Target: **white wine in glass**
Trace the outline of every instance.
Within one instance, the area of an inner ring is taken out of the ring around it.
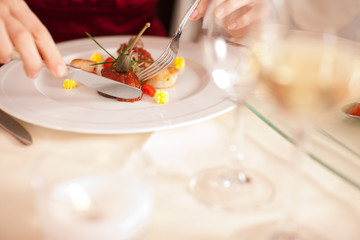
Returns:
[[[260,78],[262,84],[266,85],[269,91],[283,110],[291,115],[295,115],[299,117],[321,116],[337,107],[347,99],[354,90],[357,84],[354,73],[357,62],[355,43],[337,37],[333,35],[327,34],[320,35],[316,33],[305,32],[301,31],[292,31],[285,33],[286,36],[278,38],[268,45],[263,45],[262,50],[258,50],[259,61],[261,65]]]
[[[308,143],[311,131],[315,126],[323,121],[336,109],[340,109],[342,104],[350,99],[355,92],[359,93],[359,60],[356,43],[329,33],[320,33],[301,31],[278,25],[263,26],[260,36],[260,41],[253,45],[253,49],[259,64],[259,82],[272,98],[288,121],[292,122],[296,152],[292,161],[292,170],[296,179],[300,166],[304,148]],[[284,218],[277,227],[272,229],[268,234],[268,239],[275,240],[292,240],[321,239],[308,229],[300,226],[293,211],[297,207],[294,205],[286,210]],[[287,179],[294,184],[290,189],[286,200],[289,205],[296,203],[296,190],[301,183],[294,179]]]

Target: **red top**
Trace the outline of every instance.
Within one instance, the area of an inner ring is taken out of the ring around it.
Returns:
[[[164,27],[158,18],[156,8],[157,0],[25,0],[29,6],[48,29],[56,42],[78,38],[82,38],[86,37],[85,32],[89,32],[92,36],[113,35],[119,35],[123,34],[136,35],[144,26],[146,22],[151,22],[151,27],[146,30],[144,35],[154,35],[165,36],[166,34]]]

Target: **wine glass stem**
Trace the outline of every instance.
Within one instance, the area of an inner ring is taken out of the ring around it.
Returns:
[[[298,225],[298,218],[296,209],[298,209],[300,201],[299,200],[301,185],[300,181],[301,175],[301,170],[304,157],[304,153],[306,153],[306,149],[309,142],[309,135],[308,128],[303,126],[299,126],[301,127],[295,131],[294,140],[295,145],[292,158],[290,162],[290,170],[288,174],[288,178],[286,181],[286,190],[287,194],[285,198],[285,210],[283,219],[279,222],[279,229],[288,233],[293,234],[297,233]]]
[[[231,168],[236,169],[237,169],[242,172],[243,167],[243,163],[245,159],[245,145],[244,147],[245,141],[245,134],[244,130],[245,121],[244,110],[245,105],[243,101],[237,101],[237,104],[235,110],[235,115],[233,121],[233,131],[231,132],[230,145],[230,149],[229,149],[232,155],[231,159],[229,163]]]

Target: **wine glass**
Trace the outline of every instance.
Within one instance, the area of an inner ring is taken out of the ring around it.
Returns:
[[[231,131],[231,138],[228,152],[224,154],[224,158],[229,158],[224,162],[224,166],[220,166],[199,171],[190,180],[188,186],[188,190],[193,197],[200,202],[208,206],[229,211],[235,211],[249,209],[261,206],[271,200],[274,194],[274,189],[272,183],[266,176],[255,170],[247,168],[244,163],[251,160],[247,158],[244,146],[244,120],[243,111],[245,107],[246,98],[251,94],[256,85],[256,77],[257,68],[254,62],[248,61],[252,53],[244,44],[233,42],[224,29],[223,22],[229,20],[233,16],[229,13],[228,18],[221,19],[216,16],[215,10],[219,0],[209,1],[207,10],[204,20],[199,42],[203,49],[203,55],[204,63],[216,85],[227,93],[229,99],[234,102],[235,108],[235,117]]]
[[[287,120],[293,131],[293,137],[296,151],[291,161],[292,175],[288,180],[293,185],[288,189],[289,193],[286,198],[285,216],[267,233],[268,239],[275,240],[285,240],[322,239],[309,229],[299,224],[294,211],[297,202],[296,191],[302,183],[298,181],[303,155],[309,145],[309,141],[312,129],[323,121],[352,97],[354,93],[359,92],[359,57],[357,51],[358,47],[356,43],[335,34],[331,27],[322,30],[317,32],[300,30],[289,24],[264,24],[259,32],[258,40],[253,43],[251,48],[259,65],[259,85],[263,86],[271,99],[279,108],[280,112]]]
[[[45,239],[65,239],[69,240],[78,239],[144,239],[148,233],[153,207],[153,197],[151,185],[148,177],[145,163],[146,157],[141,150],[134,150],[128,160],[126,155],[115,146],[107,144],[85,144],[74,144],[68,148],[48,149],[40,153],[38,159],[31,164],[30,181],[33,188],[37,211]]]

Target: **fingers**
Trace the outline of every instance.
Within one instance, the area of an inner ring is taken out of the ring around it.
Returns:
[[[218,19],[222,22],[223,32],[233,37],[243,37],[249,30],[254,24],[258,22],[266,16],[269,10],[269,8],[267,0],[214,0],[214,13],[217,19]],[[197,20],[203,17],[208,7],[209,1],[207,0],[202,0],[199,4],[197,8],[192,14],[190,18],[193,20]]]
[[[0,60],[0,64],[4,64],[9,62],[11,59],[11,54],[13,50],[13,46],[9,37],[7,33],[5,22],[3,21],[1,17],[0,18]]]
[[[221,29],[225,35],[237,38],[240,38],[244,36],[248,30],[249,27],[252,23],[254,19],[252,18],[253,14],[251,13],[255,10],[250,6],[247,5],[237,9],[229,14],[226,15],[222,17],[222,21],[221,22],[222,26]]]
[[[235,12],[240,9],[248,7],[251,7],[256,4],[254,3],[256,2],[263,1],[261,0],[218,0],[216,3],[215,10],[215,14],[217,18],[224,18],[224,17],[234,13]]]
[[[208,0],[204,0],[200,1],[200,2],[197,7],[193,12],[190,17],[190,19],[194,21],[198,20],[204,16],[207,8],[208,2]]]
[[[23,2],[24,3],[13,9],[13,15],[19,19],[23,23],[27,29],[31,29],[31,33],[34,39],[37,48],[46,65],[52,74],[57,77],[62,77],[65,73],[65,65],[63,61],[62,57],[52,38],[50,34],[46,28],[40,21],[33,12],[29,9],[27,5]]]
[[[29,78],[35,78],[38,74],[42,66],[42,61],[40,56],[37,50],[37,48],[31,34],[17,19],[10,15],[6,19],[5,23],[7,27],[7,32],[15,49],[18,51],[23,61],[24,69],[26,73]]]
[[[50,34],[45,27],[27,5],[24,1],[15,1],[10,5],[5,5],[10,3],[6,0],[4,1],[0,1],[0,39],[1,43],[5,42],[7,51],[4,52],[0,51],[0,61],[7,62],[14,47],[19,52],[24,64],[24,69],[28,77],[35,78],[38,74],[43,64],[42,58],[46,65],[54,76],[59,77],[63,76],[65,72],[65,66],[62,57],[55,44]],[[0,49],[6,48],[1,46],[0,45]]]
[[[258,3],[256,4],[250,2],[250,3],[242,8],[245,10],[242,14],[238,17],[229,22],[228,28],[231,29],[241,28],[245,26],[249,25],[254,22],[256,22],[262,19],[267,15],[268,11],[268,5],[263,1],[258,1]]]
[[[249,0],[241,0],[243,1],[237,0],[213,0],[212,6],[219,15],[224,15],[224,16],[228,14],[241,6],[247,5]],[[200,19],[205,16],[206,11],[209,6],[209,0],[201,0],[196,9],[193,12],[190,17],[191,20],[195,21]]]
[[[239,8],[234,12],[224,17],[223,25],[227,33],[233,37],[242,37],[248,32],[251,27],[261,21],[268,13],[268,5],[263,1],[258,1],[257,0],[258,4],[249,4],[245,6]]]

